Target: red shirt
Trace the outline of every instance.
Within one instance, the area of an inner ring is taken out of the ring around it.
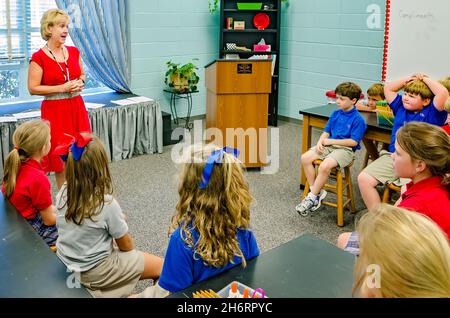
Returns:
[[[51,190],[49,179],[45,174],[39,162],[30,158],[29,160],[21,164],[13,193],[9,198],[9,200],[19,213],[26,219],[34,219],[39,211],[44,209],[52,205]],[[4,183],[2,189],[3,194],[5,194]]]
[[[448,124],[447,124],[441,127],[448,133],[446,134],[449,134],[450,136],[450,123]]]
[[[447,235],[450,239],[450,201],[449,194],[445,185],[442,184],[442,178],[438,176],[434,176],[421,181],[415,184],[411,182],[406,185],[407,189],[402,195],[402,201],[398,206],[419,212],[431,218]]]

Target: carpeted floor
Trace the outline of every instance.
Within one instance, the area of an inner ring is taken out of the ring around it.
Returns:
[[[280,161],[279,170],[276,174],[266,175],[254,170],[246,173],[255,201],[252,210],[251,225],[262,253],[306,233],[309,233],[335,244],[339,234],[345,231],[350,231],[354,229],[355,217],[359,217],[360,212],[352,215],[346,211],[345,216],[345,227],[336,226],[336,212],[334,208],[324,206],[312,214],[306,217],[302,217],[295,211],[295,207],[299,202],[301,191],[299,187],[299,170],[301,147],[301,125],[287,122],[279,122],[280,149]],[[135,241],[137,249],[158,255],[163,257],[168,243],[167,233],[171,217],[175,211],[175,206],[178,198],[176,189],[177,179],[177,169],[171,158],[171,151],[174,146],[166,146],[162,154],[145,155],[130,159],[111,163],[111,169],[115,186],[114,195],[128,217],[130,232]],[[364,150],[359,150],[357,154],[357,158],[352,168],[352,175],[357,210],[364,209],[356,179],[361,166]],[[318,139],[321,131],[313,131],[313,142]],[[142,289],[144,285],[140,284],[138,290]]]

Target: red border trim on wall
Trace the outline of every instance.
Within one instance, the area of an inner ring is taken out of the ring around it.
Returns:
[[[386,4],[385,23],[385,31],[384,42],[383,55],[382,76],[383,83],[386,79],[387,64],[388,54],[388,43],[389,37],[390,17],[390,0],[386,0]]]

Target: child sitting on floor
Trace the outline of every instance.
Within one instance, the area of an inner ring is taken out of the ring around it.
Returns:
[[[335,110],[328,121],[325,128],[316,145],[302,155],[301,160],[311,191],[296,207],[296,211],[303,216],[307,215],[311,211],[317,210],[328,192],[322,189],[332,169],[338,167],[342,169],[352,163],[355,157],[355,151],[360,148],[360,143],[364,135],[366,128],[366,124],[363,118],[357,110],[355,105],[360,97],[361,91],[359,86],[350,82],[345,82],[338,85],[336,89],[336,103],[339,109]],[[323,160],[319,167],[318,174],[316,178],[313,162],[318,159]]]
[[[361,254],[357,259],[354,274],[353,295],[363,297],[403,298],[450,297],[450,250],[447,238],[440,228],[430,219],[418,213],[412,213],[402,209],[382,204],[372,211],[364,215],[358,223],[357,230],[360,235]]]
[[[55,246],[58,235],[57,229],[55,225],[56,221],[55,207],[52,205],[51,188],[50,182],[44,172],[41,161],[48,153],[51,147],[50,134],[50,128],[48,123],[41,120],[31,120],[20,125],[15,131],[13,135],[13,140],[14,148],[9,154],[6,159],[4,167],[4,174],[2,188],[3,195],[9,200],[16,209],[45,241],[49,247]]]
[[[237,158],[239,151],[229,148],[219,148],[210,144],[205,146],[197,145],[190,146],[186,151],[180,176],[178,191],[180,197],[176,207],[177,212],[172,220],[172,224],[169,231],[171,235],[164,261],[163,269],[157,285],[148,288],[138,297],[163,297],[179,291],[240,264],[245,267],[247,261],[259,255],[259,250],[253,232],[249,229],[250,221],[250,205],[252,201],[252,197],[240,163]]]
[[[70,270],[80,273],[80,281],[94,297],[124,297],[130,295],[140,279],[157,279],[160,274],[163,260],[156,256],[135,250],[132,238],[128,232],[128,226],[118,202],[112,196],[112,184],[106,152],[99,138],[86,134],[73,137],[66,135],[66,139],[62,144],[55,148],[54,154],[59,155],[66,161],[65,170],[66,181],[58,193],[56,201],[57,211],[57,225],[59,232],[59,237],[57,241],[57,255]]]

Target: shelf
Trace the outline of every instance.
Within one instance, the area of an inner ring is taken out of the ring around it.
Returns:
[[[266,55],[277,54],[276,51],[250,51],[232,50],[220,50],[225,54],[237,54],[246,53],[251,54]]]
[[[227,12],[246,12],[250,11],[257,12],[276,12],[279,10],[275,9],[270,9],[266,10],[262,9],[254,10],[247,10],[231,9],[225,9],[222,11]]]
[[[253,29],[237,30],[231,29],[224,29],[223,32],[228,33],[275,33],[278,31],[275,29],[267,29],[263,30]]]

